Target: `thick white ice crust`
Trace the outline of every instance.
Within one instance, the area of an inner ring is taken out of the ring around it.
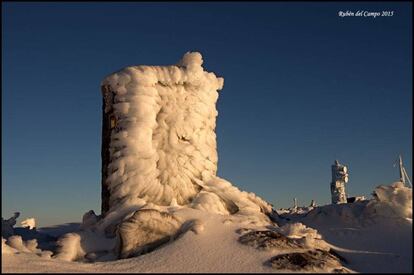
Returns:
[[[30,229],[34,229],[36,226],[36,222],[35,218],[29,218],[25,219],[25,220],[21,222],[22,227],[26,227]]]
[[[113,107],[117,125],[111,136],[108,180],[110,191],[110,208],[114,208],[142,205],[142,200],[160,205],[169,205],[176,202],[180,205],[188,204],[201,189],[194,179],[202,180],[206,176],[215,175],[217,170],[217,157],[215,128],[216,124],[218,91],[223,88],[223,78],[216,77],[214,73],[204,71],[202,65],[203,61],[200,53],[186,53],[177,66],[142,66],[128,67],[105,78],[101,85],[108,85],[113,93]]]
[[[375,188],[373,194],[374,196],[374,200],[370,201],[365,212],[371,216],[376,215],[384,217],[390,217],[412,219],[412,189],[406,186],[401,182],[396,182],[390,185],[381,185]]]

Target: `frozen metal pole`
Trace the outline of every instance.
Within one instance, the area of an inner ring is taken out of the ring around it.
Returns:
[[[402,158],[400,154],[399,156],[399,167],[400,177],[400,181],[403,182],[404,186],[406,184],[405,181],[405,177],[403,167]]]

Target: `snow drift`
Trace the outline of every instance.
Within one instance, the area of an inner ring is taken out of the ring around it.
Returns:
[[[320,235],[345,258],[349,261],[348,267],[363,273],[384,272],[410,272],[412,268],[412,189],[407,187],[401,182],[396,182],[389,185],[379,185],[373,191],[373,199],[337,205],[333,204],[317,207],[305,213],[282,213],[279,224],[288,223],[280,228],[299,222],[317,230]],[[310,238],[311,242],[316,241],[315,246],[322,243],[316,238]],[[290,230],[284,230],[284,234],[291,235]]]
[[[392,217],[412,219],[412,189],[406,186],[405,186],[403,182],[396,182],[390,185],[381,185],[375,188],[373,194],[374,200],[370,201],[367,206],[368,213],[371,215],[377,215],[385,217]]]

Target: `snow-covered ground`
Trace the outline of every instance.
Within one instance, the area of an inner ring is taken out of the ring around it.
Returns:
[[[235,232],[238,228],[238,224],[223,223],[223,217],[212,214],[207,217],[201,217],[204,222],[204,230],[198,233],[191,231],[174,241],[150,253],[138,257],[122,260],[107,262],[88,263],[70,262],[52,259],[42,259],[32,253],[2,254],[2,272],[120,272],[272,272],[272,268],[263,266],[263,262],[272,256],[272,252],[258,252],[254,248],[240,244],[237,239],[240,235]],[[204,215],[203,211],[193,210],[192,214]]]
[[[308,247],[319,248],[326,246],[331,248],[344,259],[342,265],[352,272],[410,272],[412,268],[412,199],[411,189],[394,183],[394,187],[384,186],[376,189],[379,198],[350,204],[330,205],[316,207],[308,212],[282,214],[277,223],[266,225],[258,223],[254,220],[236,216],[209,213],[202,210],[180,207],[175,208],[176,215],[182,218],[196,218],[199,223],[173,241],[168,243],[149,253],[136,257],[112,261],[80,262],[64,261],[29,251],[19,251],[3,243],[2,250],[2,272],[288,272],[293,270],[276,269],[267,263],[274,255],[301,250],[294,247],[288,248],[267,243],[265,249],[258,249],[250,245],[242,244],[238,239],[247,232],[258,231],[266,231],[278,232],[290,238],[298,240],[305,235]],[[57,237],[79,229],[80,223],[72,223],[59,226],[37,229],[37,232]],[[327,268],[319,270],[301,270],[306,272],[319,271],[333,271]],[[257,247],[261,240],[257,239],[253,242]],[[384,189],[388,189],[381,194]]]
[[[316,208],[307,215],[282,215],[285,217],[289,217],[291,222],[297,221],[317,230],[327,242],[335,246],[339,252],[348,262],[346,266],[356,271],[365,273],[388,272],[396,273],[403,272],[410,272],[412,269],[412,220],[399,218],[367,218],[366,220],[358,214],[351,216],[353,211],[357,213],[366,202],[360,202],[352,204],[344,204],[339,206],[331,205]]]
[[[237,232],[240,227],[246,227],[246,224],[226,222],[226,218],[215,214],[211,214],[206,217],[201,217],[204,223],[203,228],[200,232],[188,232],[176,240],[150,253],[137,257],[128,259],[106,262],[84,263],[42,258],[33,253],[23,252],[16,254],[2,254],[2,272],[276,272],[271,267],[263,264],[278,252],[274,250],[262,251],[243,244],[237,241],[241,234]],[[205,215],[200,210],[193,210],[192,214]]]

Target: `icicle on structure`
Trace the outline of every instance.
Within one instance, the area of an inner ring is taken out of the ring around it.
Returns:
[[[96,233],[106,239],[118,258],[125,258],[153,249],[146,244],[163,243],[182,231],[185,226],[190,224],[173,209],[193,209],[242,219],[246,218],[267,223],[275,216],[272,206],[254,194],[241,191],[229,182],[216,176],[218,158],[217,154],[215,129],[216,125],[218,91],[222,89],[224,80],[213,73],[204,71],[202,56],[197,52],[188,52],[176,66],[136,66],[128,67],[106,77],[101,84],[103,97],[102,160],[102,209],[99,217],[92,210],[84,215],[82,227],[83,231],[93,231],[94,237],[84,232],[78,236],[67,236],[60,241],[62,259],[71,260],[83,257],[95,249],[84,250],[89,245],[80,245],[83,249],[65,251],[64,247],[77,247],[71,242],[81,243],[91,239],[97,238]],[[149,236],[147,232],[155,232],[153,226],[164,229],[163,234]]]

